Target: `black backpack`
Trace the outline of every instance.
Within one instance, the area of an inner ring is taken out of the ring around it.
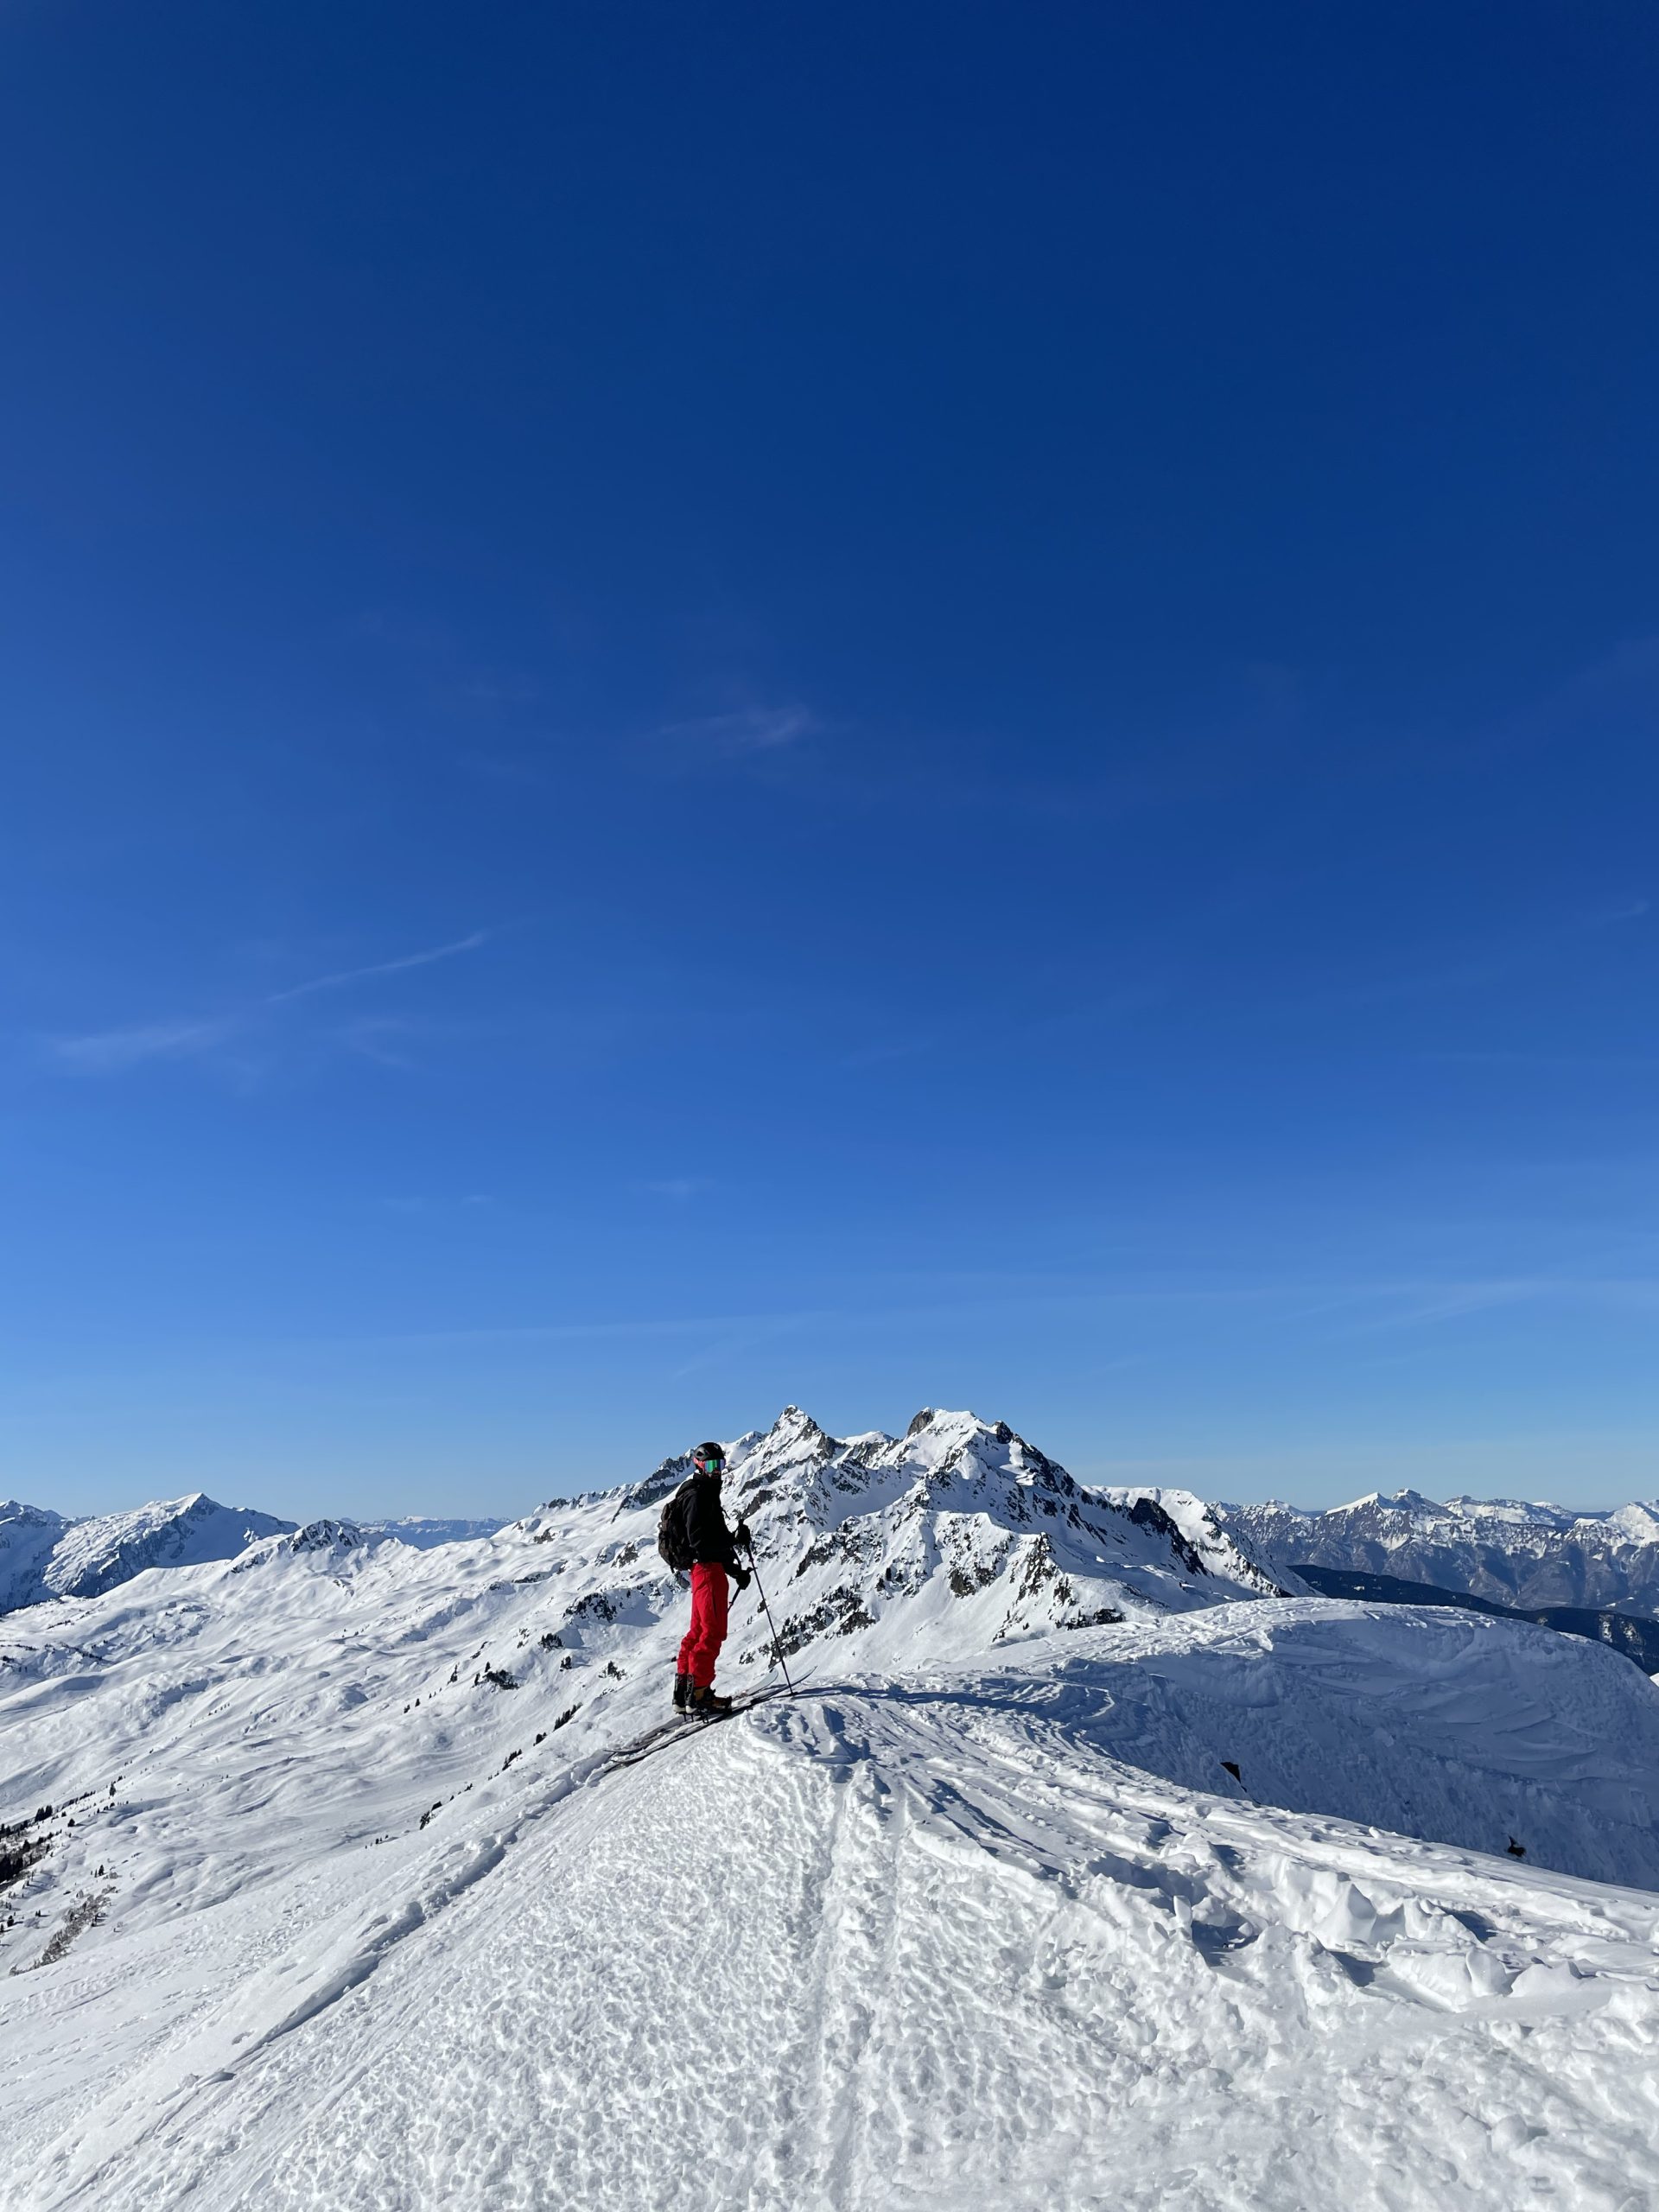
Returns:
[[[689,1478],[664,1504],[659,1519],[658,1548],[663,1560],[677,1573],[688,1572],[695,1562],[688,1530],[693,1478]]]

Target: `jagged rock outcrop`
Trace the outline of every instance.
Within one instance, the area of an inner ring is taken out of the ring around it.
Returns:
[[[1032,1633],[1278,1593],[1274,1580],[1185,1493],[1090,1491],[1007,1425],[925,1408],[898,1438],[879,1431],[838,1440],[791,1404],[766,1432],[751,1432],[728,1444],[725,1495],[733,1516],[750,1522],[785,1651],[855,1636],[861,1662],[887,1664],[902,1654],[978,1649]],[[607,1580],[607,1605],[618,1618],[649,1605],[665,1573],[647,1535],[633,1540],[632,1572]],[[690,1454],[667,1459],[646,1478],[613,1495],[612,1527],[653,1512],[690,1471]],[[594,1623],[594,1593],[572,1591],[565,1625]],[[527,1533],[550,1538],[532,1516]],[[580,1510],[544,1508],[548,1518]]]

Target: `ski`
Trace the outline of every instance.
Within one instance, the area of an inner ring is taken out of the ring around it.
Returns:
[[[689,1739],[708,1727],[773,1700],[796,1694],[780,1685],[762,1688],[736,1700],[728,1711],[701,1717],[681,1713],[609,1756],[598,1771],[601,1775],[634,1764],[671,1742]]]

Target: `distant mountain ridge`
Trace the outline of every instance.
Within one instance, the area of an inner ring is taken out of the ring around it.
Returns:
[[[830,1553],[851,1541],[849,1499],[883,1493],[928,1467],[931,1495],[941,1498],[969,1459],[986,1477],[990,1458],[1005,1453],[998,1547],[957,1567],[957,1575],[998,1577],[1007,1542],[1023,1526],[1059,1520],[1066,1542],[1079,1533],[1079,1512],[1103,1516],[1116,1552],[1126,1528],[1161,1535],[1178,1573],[1231,1581],[1249,1595],[1295,1595],[1311,1586],[1295,1573],[1300,1564],[1462,1592],[1522,1612],[1624,1611],[1659,1618],[1659,1502],[1637,1502],[1593,1514],[1504,1498],[1452,1497],[1443,1504],[1408,1488],[1310,1514],[1287,1504],[1208,1504],[1187,1491],[1084,1485],[1007,1427],[923,1408],[901,1439],[877,1432],[835,1439],[792,1406],[769,1431],[751,1431],[732,1445],[728,1497],[766,1493],[784,1474],[800,1513],[820,1521]],[[13,1500],[0,1501],[0,1613],[59,1597],[95,1597],[154,1566],[193,1566],[234,1557],[262,1537],[293,1535],[295,1523],[245,1506],[223,1506],[202,1491],[81,1520]],[[512,1522],[405,1515],[394,1520],[340,1520],[341,1525],[421,1548],[494,1540]],[[638,1506],[664,1498],[691,1467],[684,1455],[663,1461],[645,1481],[588,1494]],[[1071,1572],[1040,1561],[1027,1569],[1040,1581],[1092,1581],[1107,1553],[1071,1559]]]
[[[226,1508],[200,1491],[177,1499],[153,1502],[127,1512],[74,1520],[14,1501],[0,1502],[0,1614],[54,1599],[99,1597],[150,1567],[197,1566],[232,1558],[261,1538],[293,1532],[296,1523],[247,1508]]]
[[[150,1502],[126,1512],[76,1518],[16,1500],[0,1500],[0,1615],[54,1599],[97,1597],[150,1567],[194,1566],[232,1558],[264,1537],[296,1533],[301,1524],[247,1507],[225,1507],[199,1491],[175,1500]],[[511,1523],[498,1517],[465,1519],[409,1515],[394,1519],[355,1521],[346,1516],[310,1526],[357,1529],[365,1535],[384,1535],[418,1549],[490,1538]]]
[[[1300,1562],[1352,1573],[1380,1575],[1463,1592],[1526,1611],[1563,1607],[1659,1615],[1659,1501],[1634,1502],[1602,1512],[1576,1512],[1548,1503],[1455,1497],[1442,1504],[1408,1488],[1389,1495],[1376,1493],[1324,1511],[1306,1512],[1280,1502],[1217,1504],[1217,1521],[1285,1576]]]
[[[486,1540],[512,1524],[504,1517],[457,1518],[409,1515],[392,1518],[359,1518],[355,1524],[366,1534],[382,1534],[421,1550],[454,1542]]]

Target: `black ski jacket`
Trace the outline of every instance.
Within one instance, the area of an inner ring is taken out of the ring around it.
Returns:
[[[692,1476],[684,1487],[690,1495],[683,1510],[686,1539],[695,1563],[717,1563],[733,1571],[740,1566],[733,1534],[727,1522],[721,1505],[720,1480],[713,1476]]]

